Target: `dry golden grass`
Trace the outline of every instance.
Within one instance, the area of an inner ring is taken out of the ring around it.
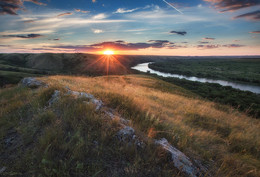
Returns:
[[[172,85],[172,91],[161,91],[160,86],[166,83],[155,79],[144,76],[130,75],[126,76],[97,77],[92,78],[88,77],[55,76],[40,78],[42,80],[52,85],[57,85],[68,86],[71,90],[88,92],[97,96],[101,95],[101,99],[106,102],[106,98],[99,93],[112,93],[117,94],[131,98],[134,102],[143,112],[147,113],[153,117],[157,118],[162,122],[169,125],[171,128],[169,141],[191,157],[196,157],[210,165],[210,169],[215,176],[260,176],[260,124],[259,120],[249,117],[244,114],[232,109],[224,110],[217,109],[216,103],[202,100],[193,96],[187,96],[188,92]],[[161,132],[152,132],[153,136]]]

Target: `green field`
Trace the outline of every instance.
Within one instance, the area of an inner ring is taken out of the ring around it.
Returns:
[[[223,80],[238,82],[248,84],[260,85],[260,58],[227,58],[223,59],[223,58],[216,59],[212,58],[206,59],[201,59],[194,58],[190,59],[170,59],[166,61],[153,63],[148,66],[155,70],[168,73],[184,75],[189,76],[194,76],[202,78],[209,78]]]

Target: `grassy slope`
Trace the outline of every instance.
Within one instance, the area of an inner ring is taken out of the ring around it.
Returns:
[[[194,93],[195,93],[203,98],[219,103],[226,105],[232,106],[232,107],[241,111],[255,118],[260,118],[260,94],[256,94],[251,92],[242,91],[231,87],[225,87],[218,84],[207,83],[203,83],[185,80],[186,79],[170,78],[166,78],[154,75],[151,76],[153,76],[161,79],[167,82],[172,83],[188,90]],[[226,108],[222,106],[224,110]]]
[[[226,58],[224,59],[216,59],[210,58],[212,59],[181,59],[169,60],[166,62],[161,62],[150,64],[150,67],[154,69],[159,71],[190,76],[195,76],[204,78],[210,78],[223,80],[234,81],[243,83],[248,84],[253,84],[260,85],[260,58],[249,59],[251,58],[231,59]]]
[[[118,128],[115,123],[100,121],[100,115],[94,112],[92,108],[65,97],[54,109],[44,110],[44,106],[55,88],[61,90],[65,86],[69,86],[72,90],[88,92],[103,100],[108,106],[116,109],[123,115],[133,121],[133,126],[144,134],[154,138],[164,137],[190,157],[200,160],[209,165],[210,172],[217,176],[260,176],[260,170],[260,122],[230,108],[220,109],[218,104],[198,99],[195,95],[177,86],[149,77],[132,75],[134,76],[122,76],[98,77],[90,78],[86,77],[54,76],[46,78],[40,78],[52,86],[47,89],[41,89],[39,93],[17,87],[0,90],[0,102],[3,106],[0,111],[1,149],[2,164],[10,163],[9,172],[21,172],[29,174],[57,175],[61,176],[76,175],[119,176],[123,174],[131,176],[141,175],[167,176],[178,173],[167,161],[167,158],[151,145],[148,150],[143,152],[134,148],[120,146],[113,141],[113,135]],[[6,150],[3,142],[13,134],[16,136],[14,144],[19,147],[20,151],[11,149]],[[94,140],[98,140],[100,147],[95,149]],[[54,110],[64,110],[59,112]]]

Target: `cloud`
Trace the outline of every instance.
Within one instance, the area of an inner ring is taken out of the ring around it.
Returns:
[[[258,11],[255,11],[247,13],[234,17],[234,19],[241,18],[246,18],[252,20],[260,20],[260,10],[256,10]]]
[[[175,34],[182,35],[183,36],[187,34],[187,32],[185,31],[170,31],[170,34]]]
[[[2,37],[9,38],[22,38],[27,39],[38,38],[43,37],[43,35],[37,34],[29,34],[25,35],[2,35]]]
[[[197,48],[204,49],[213,49],[221,47],[220,45],[197,45]]]
[[[198,42],[201,44],[208,44],[210,42],[200,41]]]
[[[208,37],[204,37],[206,38],[203,38],[203,40],[215,40],[215,38]]]
[[[260,34],[260,31],[252,31],[248,33],[256,34]]]
[[[76,12],[89,13],[91,11],[86,11],[79,9],[75,9]]]
[[[74,13],[69,12],[65,12],[67,13],[63,13],[56,16],[59,17],[68,15],[72,15]]]
[[[92,29],[93,33],[97,34],[105,32],[103,30],[99,29]]]
[[[246,45],[234,44],[225,44],[227,45],[222,45],[222,47],[233,48],[245,47],[244,46]]]
[[[34,23],[36,21],[34,20],[26,20],[22,22],[26,23]]]
[[[246,45],[232,44],[226,44],[224,45],[197,45],[197,48],[202,49],[214,49],[223,47],[230,48],[236,48],[243,47]]]
[[[135,11],[139,9],[140,8],[131,9],[127,10],[124,8],[118,8],[117,11],[113,12],[116,13],[121,13],[119,14],[126,13],[130,13]]]
[[[258,0],[203,0],[209,2],[214,5],[216,9],[220,10],[220,12],[234,11],[238,11],[237,10],[249,7],[260,5],[260,1]],[[260,20],[260,12],[258,9],[257,11],[251,12],[246,13],[238,16],[234,17],[234,19],[242,18],[246,18],[252,20]]]
[[[151,48],[162,48],[173,49],[183,47],[185,46],[180,46],[174,45],[174,43],[167,40],[150,40],[146,42],[133,43],[129,43],[125,41],[121,40],[116,40],[118,41],[111,41],[99,43],[88,45],[68,45],[52,46],[52,48],[63,49],[71,49],[77,51],[83,51],[94,52],[107,49],[108,48],[114,49],[117,50],[125,50],[123,51],[130,50],[135,50]]]
[[[233,11],[244,8],[253,6],[258,5],[260,4],[260,1],[258,0],[204,0],[204,1],[212,3],[215,7],[217,9],[221,10],[221,12],[232,11]]]
[[[99,13],[101,14],[98,14],[94,16],[93,17],[94,20],[98,20],[105,19],[107,16],[103,13]]]
[[[52,39],[48,39],[50,40],[57,41],[61,40],[59,38],[56,38]]]
[[[37,0],[1,0],[0,3],[0,15],[6,15],[4,14],[14,15],[18,15],[17,12],[19,10],[24,9],[24,1],[30,2],[34,3],[38,5],[47,5],[43,3],[42,3]]]

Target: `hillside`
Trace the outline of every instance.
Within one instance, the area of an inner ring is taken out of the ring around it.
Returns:
[[[63,54],[45,53],[40,54],[0,54],[0,87],[9,84],[15,84],[19,82],[23,77],[61,74],[72,75],[85,75],[92,76],[107,75],[107,69],[109,74],[128,74],[133,72],[130,68],[135,65],[139,63],[151,61],[155,61],[159,59],[163,59],[166,57],[159,57],[139,56],[121,56],[117,55],[116,58],[107,60],[107,58],[102,55],[80,54]],[[107,64],[110,66],[107,68]]]
[[[254,119],[229,107],[200,99],[197,95],[175,85],[151,77],[140,75],[126,75],[128,76],[91,77],[53,76],[37,78],[36,84],[26,87],[28,80],[18,86],[0,90],[0,139],[1,143],[0,150],[0,174],[7,176],[153,176],[260,176],[260,120]]]

